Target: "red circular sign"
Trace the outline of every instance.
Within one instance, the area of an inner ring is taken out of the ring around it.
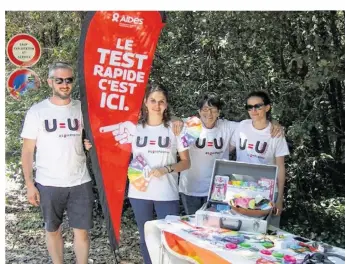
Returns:
[[[12,97],[18,100],[30,90],[34,89],[38,89],[40,86],[40,79],[37,74],[33,71],[29,69],[25,68],[21,68],[23,69],[18,69],[12,72],[8,78],[7,83],[7,88],[9,92]]]
[[[30,67],[37,63],[40,58],[41,54],[41,48],[39,43],[36,38],[28,34],[17,34],[9,40],[6,51],[9,59],[14,65],[21,67]]]

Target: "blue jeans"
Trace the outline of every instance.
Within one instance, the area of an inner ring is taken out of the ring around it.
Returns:
[[[185,212],[187,215],[191,215],[195,214],[196,211],[201,208],[203,204],[207,202],[207,196],[203,196],[199,197],[197,196],[193,196],[187,195],[183,193],[180,193],[181,197],[181,198]]]
[[[144,226],[146,221],[150,221],[154,219],[153,209],[155,209],[158,219],[164,219],[168,215],[179,215],[179,200],[173,201],[157,201],[147,200],[141,199],[129,198],[135,217],[136,222],[139,230],[140,238],[140,247],[143,258],[145,264],[151,264],[151,260],[146,246],[144,234]]]

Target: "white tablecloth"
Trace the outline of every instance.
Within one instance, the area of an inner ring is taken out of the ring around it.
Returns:
[[[260,257],[260,253],[247,250],[228,250],[205,241],[182,230],[190,228],[189,226],[183,223],[176,218],[172,216],[166,220],[158,220],[146,222],[145,227],[145,241],[153,264],[167,264],[169,263],[174,264],[199,263],[192,258],[181,255],[171,249],[168,245],[163,234],[164,231],[174,234],[183,239],[199,247],[207,250],[216,254],[228,262],[234,264],[238,263],[241,264],[255,264],[257,259]],[[332,252],[340,255],[345,256],[345,250],[340,248],[333,247],[333,251]],[[273,249],[291,255],[292,251],[286,252],[281,248],[281,245],[278,241]],[[337,258],[328,257],[330,260],[337,264],[345,264],[345,262]],[[278,230],[280,234],[283,234],[287,236],[295,236],[282,230]]]

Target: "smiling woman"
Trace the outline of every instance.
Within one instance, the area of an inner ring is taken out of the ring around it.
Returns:
[[[220,111],[223,105],[223,103],[218,96],[214,96],[211,94],[207,96],[206,96],[200,100],[198,104],[200,117],[205,127],[209,129],[213,128],[216,124],[216,122],[220,114]]]
[[[170,110],[168,102],[169,99],[167,91],[162,88],[158,86],[155,86],[148,90],[146,94],[141,112],[141,117],[139,122],[144,128],[147,124],[152,125],[158,125],[163,122],[165,127],[168,127],[168,124],[171,118],[170,114]]]
[[[202,95],[197,105],[199,110],[198,111],[202,124],[202,130],[200,136],[190,148],[191,168],[182,172],[180,177],[179,190],[181,194],[181,198],[186,214],[194,214],[207,200],[210,184],[213,166],[216,159],[229,159],[230,147],[230,143],[233,138],[239,123],[223,119],[219,119],[220,113],[223,106],[223,102],[219,96],[213,93],[211,93]],[[273,128],[270,132],[273,135],[277,135]]]
[[[271,110],[271,101],[267,94],[261,91],[251,92],[247,97],[247,101],[245,107],[254,123],[258,128],[267,126],[267,120],[270,120]]]
[[[169,99],[167,91],[163,88],[159,86],[151,86],[147,91],[145,95],[139,123],[136,128],[135,136],[132,145],[133,158],[140,156],[144,158],[148,165],[151,169],[149,173],[149,183],[147,189],[143,191],[138,190],[132,183],[129,185],[128,196],[134,212],[140,235],[140,245],[145,264],[151,263],[150,257],[147,249],[144,237],[144,225],[146,222],[154,219],[153,208],[155,209],[158,219],[162,219],[169,215],[179,215],[178,173],[190,167],[190,161],[188,147],[185,147],[180,136],[175,136],[171,127],[169,103]],[[177,162],[177,152],[179,153],[180,161]]]
[[[222,108],[223,103],[218,95],[211,93],[208,94],[204,94],[197,103],[199,116],[202,122],[202,130],[200,136],[190,148],[191,168],[182,172],[180,176],[179,191],[181,194],[181,198],[186,214],[190,215],[195,213],[207,200],[208,191],[209,191],[213,165],[215,160],[222,158],[229,159],[229,150],[230,140],[234,133],[238,123],[230,121],[219,119],[220,112]]]
[[[260,91],[254,91],[247,96],[245,108],[248,112],[251,119],[242,121],[239,125],[230,144],[236,148],[237,161],[259,164],[276,165],[278,166],[278,172],[277,187],[275,195],[275,207],[277,216],[281,214],[283,207],[283,203],[285,180],[285,165],[284,156],[289,155],[289,152],[286,140],[284,136],[277,138],[278,137],[272,138],[270,132],[272,125],[270,121],[271,105],[271,101],[267,93]],[[272,224],[278,227],[280,218],[276,216],[273,220]]]
[[[172,129],[170,117],[169,98],[167,91],[163,87],[155,85],[148,88],[145,95],[141,110],[139,123],[136,127],[130,122],[134,127],[131,139],[131,144],[134,161],[140,161],[141,164],[145,164],[144,172],[146,183],[145,188],[138,188],[143,186],[136,181],[130,178],[136,173],[135,169],[138,168],[138,163],[129,169],[128,177],[130,181],[128,192],[128,196],[133,210],[140,235],[140,245],[141,251],[145,264],[150,264],[151,260],[146,246],[144,234],[144,226],[146,222],[154,219],[153,209],[155,211],[158,219],[162,219],[169,215],[179,215],[178,172],[184,171],[190,167],[189,146],[184,146],[181,136],[175,136]],[[92,146],[88,140],[85,140],[85,148],[89,150]],[[118,135],[117,140],[124,143],[122,135]],[[177,163],[177,153],[179,154],[180,159]]]

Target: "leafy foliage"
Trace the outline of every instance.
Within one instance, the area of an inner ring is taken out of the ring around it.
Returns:
[[[291,154],[287,161],[287,179],[285,201],[286,210],[282,217],[282,226],[289,231],[344,247],[345,243],[345,198],[343,189],[345,185],[345,106],[344,102],[345,82],[345,11],[304,12],[189,12],[167,12],[168,20],[158,44],[150,78],[154,82],[160,83],[170,90],[172,107],[176,116],[188,116],[196,113],[196,100],[201,93],[211,91],[221,95],[226,104],[222,112],[223,117],[232,120],[240,120],[247,117],[243,107],[245,95],[255,89],[264,89],[270,93],[273,103],[273,117],[286,127],[288,141],[291,148]],[[76,66],[81,21],[86,13],[80,12],[6,12],[6,41],[16,33],[27,32],[37,37],[43,48],[43,54],[39,63],[33,69],[44,79],[47,73],[47,65],[54,60],[69,60]],[[25,112],[32,104],[49,95],[49,89],[44,85],[39,91],[33,92],[19,103],[6,97],[6,150],[10,157],[18,157],[20,150],[19,134]],[[6,76],[14,68],[6,60]]]

